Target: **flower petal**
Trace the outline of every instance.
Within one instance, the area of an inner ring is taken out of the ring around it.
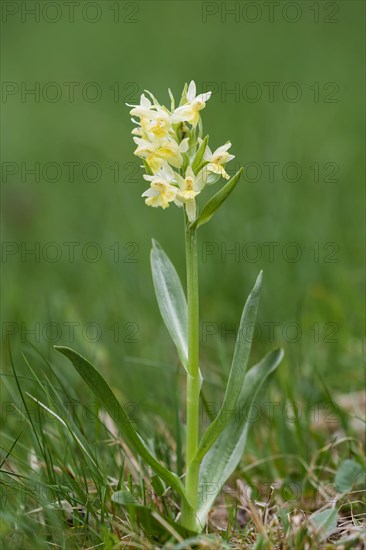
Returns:
[[[197,102],[204,103],[210,99],[212,92],[210,91],[205,93],[204,93],[197,96],[194,101]]]
[[[187,92],[187,98],[189,102],[193,102],[195,98],[196,94],[196,85],[194,81],[192,80],[189,85]]]

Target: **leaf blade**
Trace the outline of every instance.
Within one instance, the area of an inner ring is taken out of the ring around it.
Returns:
[[[225,412],[233,409],[237,404],[243,384],[247,365],[249,358],[254,330],[254,323],[257,312],[262,281],[262,271],[261,271],[251,292],[246,302],[243,310],[237,339],[231,368],[223,402],[218,414],[204,434],[201,441],[195,458],[199,463],[223,430],[229,419]]]
[[[151,266],[154,286],[160,312],[169,333],[177,349],[180,360],[185,369],[187,370],[188,356],[188,310],[185,295],[178,275],[172,263],[157,241],[153,240],[153,247],[151,251]]]
[[[73,350],[67,347],[59,346],[55,346],[55,349],[69,359],[79,374],[88,385],[93,392],[101,401],[105,409],[115,422],[117,426],[134,453],[139,456],[160,476],[186,500],[186,496],[183,484],[176,474],[172,473],[153,456],[143,440],[135,430],[128,416],[105,380],[89,361]]]
[[[189,227],[191,229],[195,229],[208,222],[216,211],[221,205],[228,197],[234,189],[239,181],[243,171],[243,168],[240,168],[238,172],[205,204],[201,212],[197,218],[192,223]]]
[[[246,416],[242,415],[237,418],[233,417],[224,430],[204,457],[200,467],[199,476],[199,499],[198,518],[201,524],[205,524],[207,514],[223,485],[234,471],[239,463],[244,451],[248,431],[250,426],[251,410],[258,400],[258,397],[268,382],[268,378],[277,368],[283,357],[283,350],[279,349],[269,353],[257,364],[246,373],[239,401],[239,411],[246,410]],[[247,413],[248,404],[250,407]]]

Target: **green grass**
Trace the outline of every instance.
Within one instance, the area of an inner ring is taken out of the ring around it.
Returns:
[[[100,102],[86,102],[79,92],[71,103],[64,93],[59,102],[21,100],[20,92],[3,100],[3,163],[16,163],[19,172],[2,180],[2,240],[18,247],[15,255],[3,256],[2,351],[1,479],[2,505],[1,534],[4,548],[173,548],[195,547],[274,548],[282,542],[284,548],[335,546],[349,533],[349,548],[361,547],[362,483],[338,499],[339,525],[327,543],[320,541],[309,521],[310,514],[330,504],[335,473],[347,458],[364,465],[362,387],[363,272],[362,255],[364,148],[360,140],[364,90],[364,3],[351,0],[337,2],[339,23],[324,23],[325,3],[319,1],[320,23],[314,23],[308,0],[300,1],[304,17],[297,23],[289,23],[279,16],[271,24],[265,16],[256,24],[213,16],[203,23],[201,2],[139,1],[138,24],[112,24],[108,0],[103,1],[104,16],[99,23],[89,24],[76,15],[75,23],[34,23],[30,15],[24,24],[17,15],[2,24],[3,82],[27,83],[76,82],[97,82],[103,91]],[[160,241],[182,277],[184,270],[184,249],[181,214],[171,208],[163,213],[145,207],[140,195],[146,189],[135,169],[128,110],[124,105],[146,88],[166,99],[168,86],[176,93],[193,77],[199,86],[212,81],[216,91],[203,114],[205,132],[231,140],[238,165],[244,165],[244,177],[215,219],[200,231],[201,368],[205,378],[204,391],[209,413],[222,398],[241,309],[260,269],[264,270],[264,282],[251,364],[277,345],[285,347],[286,355],[263,402],[275,402],[273,419],[266,404],[251,430],[245,457],[229,485],[234,494],[225,494],[215,508],[207,531],[199,541],[183,544],[176,526],[169,524],[178,512],[175,495],[168,490],[162,495],[143,465],[135,462],[111,424],[99,416],[99,406],[70,366],[53,350],[53,344],[70,346],[91,359],[110,383],[159,459],[181,476],[185,419],[182,415],[184,386],[174,350],[158,313],[148,261],[152,237]],[[222,91],[256,81],[264,96],[257,103],[222,95]],[[63,169],[58,181],[21,175],[21,162],[29,169],[54,161]],[[285,102],[280,92],[287,82],[298,82],[303,94],[299,102]],[[100,181],[91,182],[83,178],[81,167],[94,161],[103,169]],[[117,504],[111,497],[118,490],[133,491],[141,506]],[[284,164],[296,161],[302,168],[300,181],[290,182],[281,174]],[[284,407],[294,401],[302,412],[297,422],[285,421]],[[330,82],[338,84],[337,103],[324,103],[324,86]],[[302,252],[297,262],[286,260],[286,246],[294,241]],[[98,262],[88,261],[86,243],[95,242],[102,254]],[[280,82],[273,103],[266,99],[264,82]],[[62,255],[56,262],[47,261],[47,243],[56,243]],[[39,262],[29,255],[22,261],[21,247],[33,248],[38,241],[40,248]],[[248,502],[241,500],[236,482],[251,486],[253,498]],[[272,182],[264,162],[280,162]],[[63,423],[34,402],[30,394],[59,415]],[[71,182],[65,163],[80,162]],[[77,242],[74,261],[70,260],[66,243]],[[260,166],[263,176],[254,182],[252,162]],[[288,323],[296,323],[302,334],[297,341]],[[250,242],[262,253],[256,262],[251,255]],[[268,256],[268,242],[277,243],[273,260]],[[291,482],[302,489],[299,497],[291,495]],[[333,167],[340,169],[334,181],[326,181]],[[320,87],[320,102],[313,101],[316,81]],[[109,88],[119,81],[120,97]],[[120,170],[118,181],[114,179],[116,161]],[[313,175],[319,162],[319,182]],[[267,323],[276,326],[272,337]],[[236,256],[224,253],[235,248]]]
[[[292,392],[277,388],[270,396],[275,412],[272,418],[265,400],[260,410],[261,420],[254,420],[246,455],[233,479],[223,490],[211,515],[206,534],[183,544],[186,535],[174,520],[179,512],[176,495],[137,461],[119,436],[113,420],[104,413],[85,387],[76,390],[69,384],[71,371],[55,357],[52,365],[29,346],[22,360],[15,361],[13,373],[7,372],[3,378],[9,397],[2,407],[7,429],[2,435],[2,535],[5,547],[40,548],[162,548],[226,548],[274,548],[281,542],[285,548],[323,547],[322,530],[318,535],[309,518],[311,513],[334,506],[339,510],[338,526],[325,547],[342,547],[346,538],[353,549],[361,545],[364,498],[364,480],[360,472],[353,486],[341,494],[334,485],[336,471],[346,459],[351,459],[363,472],[364,458],[358,432],[350,426],[350,415],[342,409],[325,410],[325,417],[315,415],[319,409],[308,399],[301,399],[299,392],[296,402],[302,418],[295,422],[286,422],[281,409],[293,400]],[[177,429],[182,430],[180,421],[171,430],[159,415],[142,413],[129,404],[126,410],[160,460],[179,474],[181,470],[181,449],[177,444]],[[323,407],[327,400],[326,390],[319,381],[313,389]],[[212,410],[212,388],[205,383],[204,394]],[[202,406],[202,421],[208,422]],[[180,378],[172,374],[178,388]],[[128,399],[128,392],[124,392],[123,403]],[[170,414],[174,419],[174,406]]]

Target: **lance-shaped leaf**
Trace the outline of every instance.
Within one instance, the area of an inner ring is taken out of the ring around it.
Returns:
[[[255,404],[261,401],[259,397],[263,392],[264,388],[270,374],[276,369],[283,357],[283,352],[280,348],[269,353],[255,366],[247,372],[239,399],[235,414],[231,416],[228,424],[205,456],[201,464],[199,472],[199,497],[198,516],[199,524],[204,527],[208,513],[224,484],[237,467],[244,452],[248,430],[250,426],[254,421],[256,416]]]
[[[144,462],[170,486],[177,491],[180,496],[187,502],[186,496],[183,484],[177,475],[170,471],[164,466],[153,456],[143,440],[136,431],[129,417],[115,396],[108,384],[98,371],[83,357],[69,348],[61,346],[55,346],[55,349],[67,357],[72,363],[79,374],[92,390],[95,396],[99,398],[104,408],[112,418],[120,431],[124,439],[136,456],[140,456]]]
[[[165,324],[174,342],[178,352],[179,357],[185,369],[187,369],[188,355],[188,338],[187,334],[188,326],[188,315],[186,298],[179,278],[173,265],[157,241],[153,240],[153,247],[151,253],[151,264],[154,286],[158,303],[159,309]]]
[[[259,274],[254,287],[248,298],[244,307],[238,333],[230,372],[223,403],[217,416],[205,432],[202,438],[197,452],[193,460],[198,464],[224,429],[230,418],[228,413],[237,407],[239,397],[242,390],[247,365],[250,353],[254,331],[260,291],[262,283],[262,270]]]
[[[197,175],[199,167],[200,167],[203,160],[204,155],[207,145],[209,137],[210,136],[206,136],[204,140],[201,143],[198,149],[192,164],[192,168],[195,174],[196,175]]]
[[[208,222],[216,211],[227,198],[233,190],[237,184],[243,172],[243,168],[240,168],[240,170],[208,201],[197,218],[190,226],[191,229],[194,229]]]

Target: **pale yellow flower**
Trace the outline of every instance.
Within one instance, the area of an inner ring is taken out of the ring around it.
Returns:
[[[211,96],[212,91],[207,93],[196,96],[196,85],[194,81],[191,81],[187,91],[187,102],[183,105],[174,110],[172,117],[173,122],[187,122],[195,126],[198,124],[200,116],[200,112],[205,106],[206,102]]]
[[[140,104],[135,106],[130,105],[128,106],[133,107],[130,112],[131,115],[140,118],[140,122],[132,118],[132,121],[139,126],[132,131],[133,134],[142,137],[151,132],[155,136],[161,138],[168,136],[172,129],[171,115],[167,110],[159,105],[153,105],[151,101],[142,93],[140,101]]]
[[[141,124],[143,128],[146,133],[152,132],[156,137],[161,138],[168,136],[172,129],[171,119],[168,113],[162,109],[158,109],[154,114],[154,116],[148,121],[144,120]]]
[[[228,149],[231,147],[231,143],[229,142],[215,150],[213,154],[207,145],[204,155],[204,160],[209,161],[205,168],[208,172],[223,176],[225,179],[229,179],[230,177],[225,170],[223,165],[235,158],[235,156],[228,153]]]
[[[179,145],[175,140],[168,138],[159,139],[153,134],[146,136],[150,139],[144,139],[137,137],[132,138],[138,146],[134,153],[138,157],[144,158],[154,173],[158,172],[162,166],[164,162],[168,162],[172,166],[176,168],[180,168],[183,162],[183,158],[182,154],[188,150],[188,138],[184,139]]]
[[[142,94],[140,98],[140,104],[136,105],[125,104],[132,108],[130,112],[131,116],[136,116],[140,118],[149,118],[154,108],[151,101],[143,94]]]
[[[176,199],[178,188],[171,184],[174,180],[175,175],[173,171],[167,163],[164,163],[159,173],[153,176],[144,175],[144,179],[151,182],[149,188],[141,196],[146,197],[145,202],[148,206],[165,208],[169,207],[169,203]]]
[[[188,87],[184,88],[180,106],[176,108],[174,98],[169,89],[171,103],[170,110],[160,104],[150,92],[146,91],[147,96],[142,93],[139,105],[129,105],[131,109],[132,120],[136,125],[133,131],[133,139],[137,146],[133,153],[144,160],[148,175],[144,175],[145,179],[150,182],[150,187],[143,194],[146,204],[150,206],[167,208],[172,201],[178,206],[185,208],[190,223],[196,219],[196,198],[203,189],[205,185],[217,182],[220,176],[228,180],[230,178],[223,166],[235,157],[229,153],[231,145],[230,141],[213,152],[207,145],[202,158],[204,166],[196,176],[191,164],[197,156],[198,147],[202,144],[201,133],[201,126],[199,133],[196,128],[200,120],[200,111],[205,108],[206,102],[211,96],[211,92],[196,95],[196,83],[192,80]],[[180,142],[181,135],[188,136]],[[185,168],[185,175],[182,169],[183,164]]]
[[[174,174],[179,187],[176,197],[176,204],[180,202],[185,204],[187,215],[190,222],[194,220],[196,216],[196,202],[195,197],[201,192],[205,185],[202,177],[203,173],[202,170],[196,177],[190,165],[188,167],[184,178],[178,174]]]

